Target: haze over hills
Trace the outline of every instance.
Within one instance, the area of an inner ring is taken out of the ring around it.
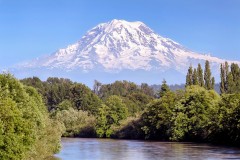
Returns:
[[[204,54],[195,53],[170,39],[160,36],[143,23],[141,22],[128,22],[124,20],[117,20],[115,19],[109,22],[100,24],[89,31],[77,42],[64,49],[60,49],[51,55],[43,57],[17,65],[13,72],[16,76],[21,78],[34,75],[43,78],[51,76],[66,77],[80,81],[86,82],[93,81],[95,79],[108,83],[117,80],[126,80],[133,81],[138,83],[143,82],[147,82],[151,84],[160,83],[164,77],[169,83],[184,83],[185,75],[190,64],[196,66],[199,62],[203,65],[206,60],[209,60],[211,64],[213,73],[218,75],[219,71],[219,65],[225,62],[226,60]],[[230,64],[232,62],[240,64],[238,61],[229,61]]]

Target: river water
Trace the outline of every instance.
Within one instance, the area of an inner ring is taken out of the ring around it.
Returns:
[[[176,160],[206,160],[229,159],[240,159],[240,149],[238,148],[227,147],[219,146],[215,146],[207,144],[186,143],[164,142],[141,141],[129,140],[123,140],[101,139],[95,139],[73,138],[62,138],[62,149],[60,153],[56,155],[54,159],[59,160]]]

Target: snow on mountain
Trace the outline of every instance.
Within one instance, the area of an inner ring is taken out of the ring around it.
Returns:
[[[185,48],[178,43],[170,39],[161,36],[157,34],[142,22],[128,22],[124,20],[117,20],[115,19],[109,22],[100,24],[89,31],[77,42],[64,49],[60,49],[51,55],[28,62],[20,65],[19,68],[32,68],[30,69],[38,68],[57,69],[65,71],[83,71],[81,72],[102,71],[112,73],[119,72],[125,70],[135,71],[144,70],[142,71],[165,72],[171,70],[186,74],[185,73],[191,63],[194,67],[198,63],[204,64],[205,60],[209,60],[214,68],[219,68],[219,64],[220,64],[226,61],[209,55],[195,53]],[[236,60],[235,63],[239,63]]]

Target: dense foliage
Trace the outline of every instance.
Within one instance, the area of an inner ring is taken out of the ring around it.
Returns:
[[[210,64],[209,61],[207,61],[205,62],[205,66],[204,75],[202,69],[201,64],[198,64],[198,65],[197,69],[192,67],[192,66],[189,67],[188,72],[186,76],[186,86],[197,85],[205,88],[209,90],[214,89],[215,83],[215,78],[211,76]]]
[[[186,77],[185,88],[180,90],[171,90],[164,79],[157,93],[146,83],[139,85],[132,82],[124,81],[119,81],[109,84],[103,84],[97,81],[94,82],[93,90],[80,83],[73,82],[67,79],[57,78],[49,78],[45,81],[42,81],[36,77],[24,79],[20,82],[35,87],[39,93],[43,95],[43,100],[48,107],[52,120],[59,122],[63,131],[63,136],[86,137],[92,137],[142,139],[153,139],[175,141],[188,141],[207,142],[240,145],[239,133],[240,129],[239,125],[240,117],[240,97],[239,93],[240,79],[240,70],[237,64],[233,64],[229,67],[227,63],[221,65],[221,81],[220,85],[221,91],[221,96],[214,90],[215,80],[211,75],[210,62],[206,61],[204,70],[199,63],[196,69],[190,66]],[[17,111],[10,114],[17,114]],[[13,103],[9,102],[2,101],[5,103]]]
[[[55,153],[60,149],[60,143],[61,129],[59,123],[49,118],[49,115],[41,97],[34,88],[22,85],[19,81],[9,74],[1,74],[0,77],[0,159],[5,160],[14,159],[42,159]]]
[[[220,89],[221,93],[229,93],[227,94],[236,93],[240,93],[240,69],[238,65],[239,64],[231,64],[230,69],[229,71],[229,66],[227,62],[224,63],[226,64],[222,64],[221,67],[221,78]]]

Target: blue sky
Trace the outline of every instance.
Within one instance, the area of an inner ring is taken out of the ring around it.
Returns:
[[[90,29],[100,23],[109,21],[113,19],[124,19],[128,21],[142,21],[159,34],[172,39],[177,42],[194,51],[202,53],[210,53],[211,55],[226,59],[240,60],[240,0],[58,0],[54,1],[48,0],[0,0],[0,68],[13,65],[15,63],[27,60],[47,54],[50,54],[60,48],[64,48],[68,45],[77,41]]]

